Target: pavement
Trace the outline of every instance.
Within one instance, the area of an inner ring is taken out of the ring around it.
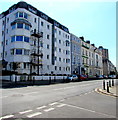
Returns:
[[[116,86],[109,87],[109,91],[108,93],[106,88],[106,90],[104,90],[100,88],[96,88],[95,91],[99,93],[111,96],[116,97],[118,97],[118,85],[114,85]]]
[[[95,88],[101,88],[102,90],[102,85],[103,81],[101,80],[96,80],[94,81],[93,81],[71,82],[66,84],[54,84],[42,86],[30,86],[24,87],[10,88],[0,89],[0,93],[1,91],[2,95],[0,98],[1,103],[0,108],[2,108],[2,112],[0,115],[0,120],[2,119],[11,118],[10,120],[20,120],[20,118],[71,118],[87,118],[87,120],[88,120],[88,118],[99,118],[111,118],[109,119],[116,118],[116,97],[111,97],[107,95],[101,94],[97,92],[95,92]],[[112,90],[115,91],[116,86],[113,88],[112,86],[110,89],[110,93]],[[116,81],[115,80],[115,85],[116,85]]]

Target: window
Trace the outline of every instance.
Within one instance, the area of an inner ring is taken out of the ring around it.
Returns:
[[[41,26],[43,26],[43,22],[41,20]]]
[[[57,66],[55,66],[55,70],[57,70]]]
[[[66,63],[70,63],[70,59],[66,59]]]
[[[61,31],[59,31],[59,35],[61,35]]]
[[[24,55],[29,55],[29,50],[24,49]]]
[[[19,12],[19,17],[23,17],[23,12]]]
[[[14,55],[14,49],[11,49],[11,55]]]
[[[70,51],[66,50],[66,54],[69,55],[70,53]]]
[[[30,28],[30,26],[26,24],[25,25],[25,29],[29,30]]]
[[[49,59],[49,55],[47,55],[47,59]]]
[[[43,43],[41,41],[41,47],[43,47]]]
[[[55,29],[54,32],[57,33],[57,29]]]
[[[16,28],[16,24],[13,24],[12,27],[12,29],[15,29]]]
[[[18,18],[18,11],[16,14],[16,18]]]
[[[49,69],[49,65],[47,65],[47,69]]]
[[[8,33],[8,28],[7,30],[7,35]]]
[[[66,46],[69,46],[70,45],[69,41],[66,40]]]
[[[7,18],[7,24],[9,22],[9,18]]]
[[[2,31],[2,37],[4,35],[4,31]]]
[[[24,35],[24,42],[29,42],[29,37],[25,37]]]
[[[36,18],[34,18],[34,22],[36,23]]]
[[[8,40],[6,40],[6,45],[8,45]]]
[[[49,39],[49,35],[47,35],[47,39]]]
[[[59,40],[60,45],[61,44],[61,40]]]
[[[67,35],[66,33],[66,37],[67,39]]]
[[[22,55],[22,49],[16,49],[16,54],[18,55]]]
[[[3,21],[2,23],[4,26],[5,22],[5,21]]]
[[[23,36],[16,36],[16,41],[23,41]]]
[[[65,62],[65,59],[63,59],[63,62]]]
[[[14,42],[15,40],[15,36],[12,36],[11,38],[11,42]]]
[[[23,28],[23,23],[17,23],[17,28]]]
[[[61,63],[61,58],[59,56],[59,60]]]
[[[26,18],[28,18],[28,14],[26,13],[24,13],[24,18],[28,19]]]
[[[61,48],[59,48],[59,52],[61,52]]]
[[[47,29],[49,29],[49,25],[47,25]]]
[[[41,32],[42,37],[43,39],[43,32]]]
[[[7,51],[5,51],[5,58],[7,55]]]
[[[49,49],[49,45],[47,45],[47,49]]]
[[[60,72],[61,71],[61,67],[59,67]]]

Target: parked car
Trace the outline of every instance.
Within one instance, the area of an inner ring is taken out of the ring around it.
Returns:
[[[103,75],[103,78],[108,78],[108,76],[107,75]]]
[[[82,75],[84,74],[80,75],[79,79],[82,80],[87,80],[87,75]]]
[[[108,78],[116,78],[116,75],[109,75]]]
[[[77,81],[78,80],[78,76],[76,75],[71,75],[67,77],[68,80],[73,81]]]
[[[98,79],[99,78],[104,78],[103,75],[99,75]]]

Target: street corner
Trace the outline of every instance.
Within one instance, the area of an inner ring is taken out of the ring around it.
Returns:
[[[114,97],[118,97],[118,95],[116,93],[116,87],[111,87],[109,92],[106,91],[108,90],[105,90],[98,88],[95,89],[95,92],[99,93],[110,96]]]

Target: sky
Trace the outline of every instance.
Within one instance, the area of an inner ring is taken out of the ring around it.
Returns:
[[[107,49],[109,50],[109,58],[116,67],[116,0],[97,0],[91,1],[93,0],[23,0],[26,2],[37,8],[39,10],[43,12],[52,18],[59,22],[63,25],[69,28],[70,33],[72,33],[79,37],[84,36],[85,40],[90,40],[91,44],[93,44],[94,43],[96,47],[102,46]],[[8,8],[14,4],[15,4],[20,1],[18,0],[0,0],[0,13],[7,10]]]

